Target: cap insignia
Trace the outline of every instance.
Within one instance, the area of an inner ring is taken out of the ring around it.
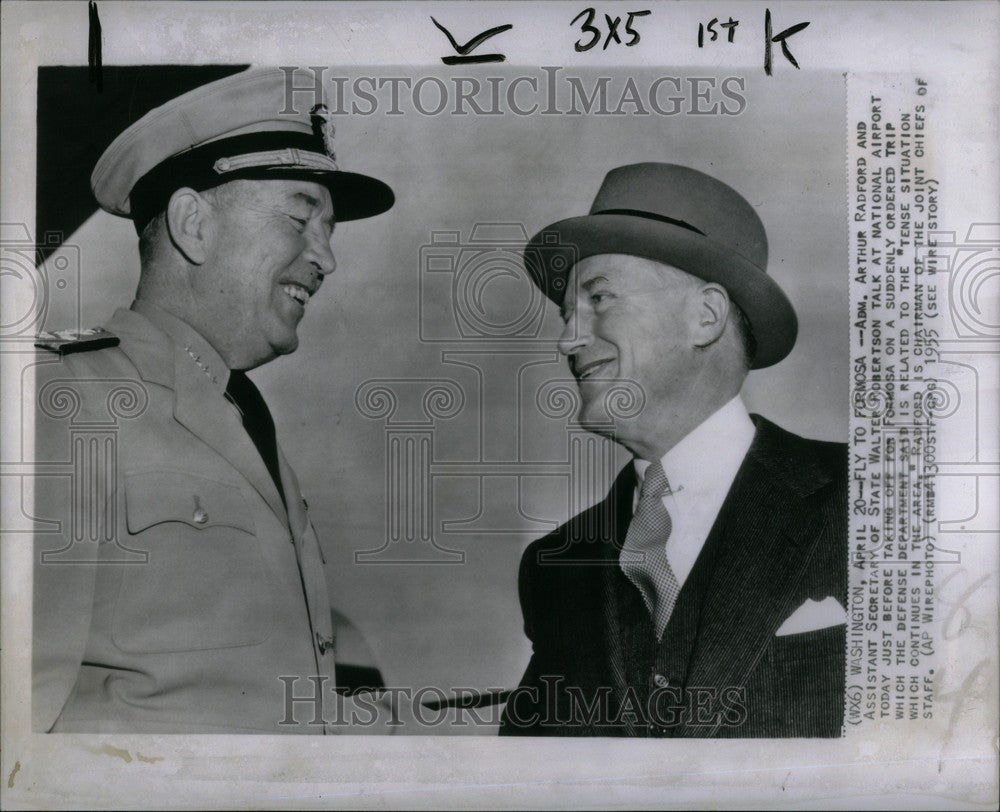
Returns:
[[[327,105],[321,103],[314,106],[310,111],[311,120],[314,133],[322,138],[326,152],[331,159],[336,160],[333,143],[335,134],[335,127],[332,114],[326,106]]]

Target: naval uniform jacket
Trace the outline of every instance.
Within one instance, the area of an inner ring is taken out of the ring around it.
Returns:
[[[680,594],[663,637],[658,643],[639,592],[620,571],[617,560],[632,518],[635,466],[626,465],[606,499],[528,547],[520,563],[519,588],[525,630],[534,650],[521,684],[511,695],[504,712],[500,735],[703,737],[832,737],[841,735],[844,710],[846,627],[843,623],[796,634],[775,635],[783,622],[807,601],[833,598],[846,607],[847,577],[847,453],[845,445],[803,439],[754,414],[755,436],[713,527]]]
[[[283,676],[297,678],[292,688],[296,697],[314,695],[317,677],[330,690],[334,683],[333,630],[321,551],[295,476],[279,449],[279,467],[287,509],[237,410],[187,352],[140,312],[119,309],[106,329],[121,338],[118,346],[46,358],[37,367],[35,518],[36,522],[33,615],[33,725],[36,730],[96,732],[325,732],[309,703],[297,703],[288,717]]]

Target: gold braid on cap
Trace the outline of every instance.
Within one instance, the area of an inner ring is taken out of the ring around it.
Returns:
[[[220,158],[213,163],[213,170],[218,174],[222,174],[260,167],[271,169],[280,169],[284,168],[329,171],[338,171],[338,167],[333,158],[309,151],[292,148],[264,151]]]

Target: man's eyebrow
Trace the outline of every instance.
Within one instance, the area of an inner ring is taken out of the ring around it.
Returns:
[[[313,207],[318,207],[320,203],[319,199],[305,192],[300,191],[292,193],[292,197],[302,199]]]
[[[582,288],[589,293],[591,289],[599,282],[611,283],[605,276],[599,274],[582,282],[578,283],[578,287]],[[576,308],[565,304],[569,301],[570,297],[566,295],[560,308],[560,316],[565,320],[570,313]]]
[[[295,192],[292,196],[293,199],[301,199],[314,209],[319,209],[322,205],[321,201],[317,198],[305,192]],[[331,231],[335,228],[336,221],[333,213],[323,220],[330,227]]]
[[[590,292],[591,288],[599,282],[603,282],[608,283],[609,281],[604,275],[597,275],[579,284],[586,292]]]

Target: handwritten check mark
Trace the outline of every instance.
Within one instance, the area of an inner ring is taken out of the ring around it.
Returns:
[[[449,30],[431,16],[431,20],[438,29],[444,33],[454,50],[459,56],[442,57],[442,61],[446,64],[453,64],[461,62],[485,62],[504,61],[505,57],[501,54],[495,54],[476,56],[468,56],[471,52],[488,39],[512,28],[513,24],[507,24],[491,28],[475,36],[464,44],[459,44]]]

